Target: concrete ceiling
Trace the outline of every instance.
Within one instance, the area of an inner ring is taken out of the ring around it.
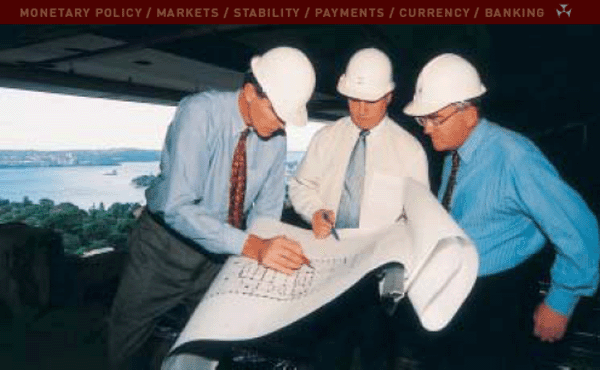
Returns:
[[[396,97],[390,109],[393,115],[402,116],[401,108],[410,99],[415,79],[420,68],[433,56],[442,52],[451,51],[463,54],[477,65],[490,92],[483,106],[493,117],[520,131],[541,132],[598,120],[594,99],[600,95],[600,74],[597,67],[598,53],[595,49],[600,37],[600,26],[590,25],[503,26],[463,25],[217,25],[87,25],[71,26],[49,25],[0,25],[0,86],[14,87],[111,98],[173,104],[186,94],[207,89],[234,89],[238,87],[252,55],[282,44],[298,47],[306,52],[315,65],[317,72],[317,92],[309,106],[309,114],[315,118],[331,119],[345,113],[345,101],[335,92],[335,83],[352,53],[361,47],[376,46],[387,52],[393,60],[397,82]]]

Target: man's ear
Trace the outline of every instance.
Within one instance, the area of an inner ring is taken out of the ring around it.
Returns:
[[[470,106],[466,108],[464,114],[466,115],[467,127],[471,128],[477,125],[479,118],[479,113],[477,107],[473,105],[470,105]]]
[[[249,103],[256,99],[257,95],[255,86],[251,83],[245,83],[243,87],[244,94],[245,100]]]
[[[393,93],[391,92],[389,92],[386,96],[386,103],[388,106],[391,102],[393,97]]]

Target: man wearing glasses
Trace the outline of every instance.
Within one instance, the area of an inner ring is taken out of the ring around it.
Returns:
[[[439,199],[475,243],[480,255],[479,277],[472,292],[457,315],[432,343],[437,353],[429,353],[428,358],[447,362],[442,368],[461,369],[499,368],[503,369],[532,368],[523,349],[531,332],[544,342],[554,342],[562,338],[579,297],[593,295],[598,285],[599,244],[597,220],[579,194],[566,184],[557,171],[533,143],[521,135],[501,127],[481,117],[477,101],[486,91],[475,68],[463,58],[453,54],[443,54],[430,61],[419,74],[414,99],[403,109],[406,114],[414,117],[431,139],[435,150],[449,152],[444,164]],[[542,303],[537,302],[536,256],[548,241],[552,243],[557,251],[551,270],[551,285]]]

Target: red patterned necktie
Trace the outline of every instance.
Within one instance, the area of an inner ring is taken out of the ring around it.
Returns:
[[[457,151],[452,151],[452,164],[451,171],[445,193],[442,200],[442,204],[445,209],[449,211],[450,209],[450,205],[454,188],[456,184],[456,179],[460,161],[460,158]]]
[[[242,132],[233,155],[231,176],[228,221],[230,225],[241,229],[243,224],[243,210],[246,185],[246,139],[251,130],[248,128]]]

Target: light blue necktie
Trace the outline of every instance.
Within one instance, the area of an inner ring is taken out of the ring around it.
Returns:
[[[346,173],[339,207],[336,219],[336,228],[359,228],[360,210],[364,182],[365,168],[366,137],[370,132],[367,130],[362,130],[351,154]]]

